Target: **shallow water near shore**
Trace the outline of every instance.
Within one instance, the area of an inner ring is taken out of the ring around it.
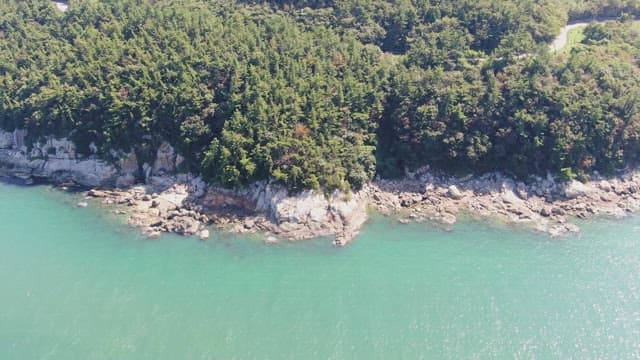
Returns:
[[[598,220],[581,223],[582,234],[556,240],[532,232],[465,221],[447,231],[425,224],[399,225],[395,220],[375,217],[352,244],[342,249],[333,248],[329,239],[266,246],[260,237],[244,237],[215,232],[208,242],[174,236],[148,241],[113,215],[93,203],[87,208],[75,207],[79,197],[45,187],[22,187],[0,183],[0,359],[253,359],[586,358],[640,358],[640,220],[636,217],[620,221]]]

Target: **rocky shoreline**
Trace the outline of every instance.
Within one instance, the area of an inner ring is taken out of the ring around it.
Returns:
[[[605,179],[594,174],[593,180],[586,183],[574,181],[563,183],[549,175],[545,178],[533,177],[525,184],[496,173],[475,177],[458,178],[441,175],[424,168],[400,180],[378,180],[367,185],[359,192],[348,194],[338,192],[328,195],[315,191],[307,191],[293,195],[274,183],[260,182],[241,190],[231,190],[207,185],[201,178],[192,174],[180,174],[177,170],[183,160],[167,142],[159,146],[153,163],[139,163],[134,152],[112,151],[113,162],[104,162],[95,155],[83,156],[76,154],[74,144],[68,140],[49,137],[28,147],[24,143],[25,132],[18,130],[12,132],[0,132],[0,174],[20,179],[27,184],[39,178],[57,184],[77,185],[92,189],[85,193],[87,199],[96,199],[109,206],[114,206],[117,213],[127,216],[130,225],[140,228],[145,235],[152,238],[167,232],[207,239],[210,235],[207,227],[212,225],[236,233],[263,233],[268,243],[284,240],[299,240],[324,236],[335,236],[334,244],[341,247],[355,238],[371,210],[398,218],[401,223],[416,221],[431,221],[447,224],[454,224],[462,213],[476,218],[515,224],[555,236],[579,231],[572,219],[602,216],[620,218],[640,209],[640,171],[629,171],[617,177]]]
[[[368,188],[371,207],[382,214],[400,216],[400,222],[419,221],[429,220],[447,224],[454,224],[461,213],[474,218],[515,224],[555,236],[581,231],[571,220],[599,217],[622,218],[640,209],[640,172],[630,171],[618,177],[605,179],[595,175],[595,179],[585,183],[576,181],[560,182],[550,175],[545,178],[533,177],[530,183],[517,182],[501,174],[493,173],[478,177],[456,178],[435,176],[427,170],[410,180],[394,181],[379,181]]]

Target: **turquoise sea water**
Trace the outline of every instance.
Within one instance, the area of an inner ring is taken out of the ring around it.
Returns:
[[[215,233],[209,242],[171,236],[147,241],[95,204],[83,209],[76,207],[77,197],[44,187],[19,187],[0,183],[0,359],[461,359],[594,359],[640,359],[640,219],[583,223],[583,234],[556,241],[530,232],[466,222],[446,231],[427,225],[397,225],[393,220],[380,218],[371,221],[352,245],[338,250],[327,239],[265,246],[260,239]]]

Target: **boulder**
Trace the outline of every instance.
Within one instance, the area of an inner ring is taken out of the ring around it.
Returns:
[[[458,189],[456,185],[452,185],[448,187],[447,194],[450,198],[455,200],[459,200],[463,198],[463,196],[462,192]]]
[[[564,192],[566,198],[571,199],[575,199],[587,195],[590,189],[587,186],[580,182],[574,180],[565,185]]]
[[[612,187],[609,181],[603,180],[599,182],[598,187],[602,190],[606,192],[610,192],[612,189]]]
[[[205,241],[203,240],[207,240],[210,236],[210,234],[209,230],[205,229],[201,231],[200,231],[198,235],[199,239]]]
[[[513,191],[509,190],[504,190],[501,194],[501,200],[506,204],[513,204],[511,205],[522,204],[524,201],[522,199],[515,195]]]
[[[265,244],[275,244],[279,242],[279,241],[276,237],[272,236],[268,236],[266,240],[265,239]]]

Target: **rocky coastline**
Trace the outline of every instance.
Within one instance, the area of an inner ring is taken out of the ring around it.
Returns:
[[[208,226],[214,226],[236,233],[262,233],[268,243],[284,240],[299,240],[332,235],[335,245],[342,246],[353,240],[368,217],[368,211],[375,211],[385,215],[397,217],[400,223],[431,221],[446,224],[454,224],[462,213],[476,218],[515,224],[555,236],[580,231],[571,220],[600,216],[620,218],[640,209],[640,171],[630,171],[613,178],[604,178],[594,174],[592,181],[582,183],[577,181],[561,182],[552,176],[531,178],[527,183],[519,182],[501,174],[493,173],[477,177],[457,178],[438,174],[425,168],[409,174],[403,180],[376,180],[355,193],[348,194],[337,192],[329,195],[316,191],[291,194],[277,184],[260,182],[241,190],[231,190],[208,185],[199,176],[177,172],[183,159],[167,142],[158,147],[154,162],[140,164],[134,152],[112,151],[112,161],[104,161],[95,154],[84,156],[77,154],[74,144],[69,139],[49,137],[29,146],[25,144],[26,131],[16,130],[12,132],[0,131],[0,175],[19,179],[27,184],[39,179],[56,184],[80,186],[91,189],[85,192],[86,198],[114,207],[114,211],[126,217],[129,224],[138,228],[148,237],[153,238],[165,233],[175,233],[205,240],[210,236]]]
[[[492,173],[477,177],[458,178],[443,176],[437,176],[423,168],[421,175],[412,174],[411,178],[398,181],[378,181],[367,189],[370,207],[383,214],[398,216],[401,223],[412,221],[433,221],[445,224],[454,224],[461,213],[474,218],[514,224],[548,234],[555,237],[581,231],[573,220],[599,217],[622,218],[640,209],[640,171],[629,171],[615,178],[603,178],[594,173],[594,180],[583,183],[578,181],[560,182],[549,174],[546,178],[532,177],[530,183],[518,182],[499,173]]]

